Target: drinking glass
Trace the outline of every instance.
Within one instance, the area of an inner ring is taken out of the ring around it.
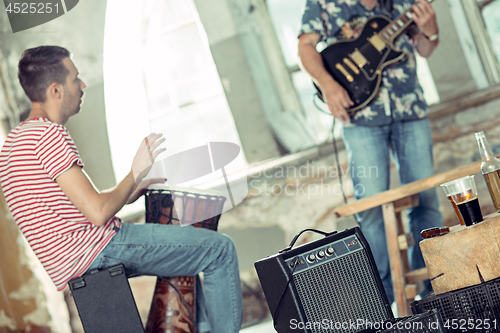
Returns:
[[[481,212],[477,194],[477,190],[474,178],[474,175],[470,176],[467,176],[451,181],[441,185],[445,192],[448,198],[452,203],[459,218],[466,226],[469,226],[483,221],[482,213]]]

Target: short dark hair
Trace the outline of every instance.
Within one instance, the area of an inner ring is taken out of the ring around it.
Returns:
[[[33,102],[46,102],[46,91],[50,84],[54,83],[65,84],[69,71],[62,61],[65,58],[70,57],[70,52],[64,48],[56,46],[42,46],[25,50],[22,55],[18,65],[18,77],[21,85],[29,99]]]

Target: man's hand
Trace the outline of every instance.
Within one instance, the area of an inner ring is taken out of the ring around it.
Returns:
[[[413,18],[415,22],[420,30],[427,38],[438,33],[438,27],[435,13],[430,3],[426,0],[418,0],[413,6]]]
[[[154,179],[149,179],[141,181],[137,187],[128,200],[127,203],[128,204],[135,202],[141,195],[145,194],[146,189],[151,185],[156,184],[162,184],[166,182],[168,180],[165,178],[156,178]]]
[[[341,85],[336,82],[337,81],[332,80],[332,82],[328,84],[324,84],[322,88],[323,98],[327,105],[333,117],[345,121],[349,120],[350,118],[346,110],[354,105],[347,92]]]
[[[160,144],[165,141],[165,138],[162,138],[162,134],[158,134],[152,133],[147,137],[143,140],[134,158],[132,166],[132,172],[137,186],[142,180],[149,172],[152,166],[157,155],[166,150],[165,148],[157,149]]]
[[[439,39],[429,40],[429,37],[438,34],[438,27],[435,13],[430,3],[425,0],[417,0],[413,6],[413,18],[421,32],[411,36],[417,51],[422,57],[426,58],[430,57],[439,42]]]
[[[346,110],[354,104],[349,97],[345,89],[337,82],[333,78],[325,68],[321,56],[315,48],[321,37],[318,33],[309,33],[299,36],[298,50],[301,68],[309,74],[320,88],[323,95],[323,99],[326,103],[332,115],[342,121],[349,120],[349,116]]]

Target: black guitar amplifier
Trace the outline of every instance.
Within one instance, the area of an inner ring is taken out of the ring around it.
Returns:
[[[358,227],[337,233],[325,234],[324,238],[290,249],[300,234],[296,236],[289,247],[279,253],[256,262],[255,267],[274,321],[275,329],[279,332],[340,332],[345,333],[356,332],[366,328],[366,322],[379,323],[394,319],[390,305],[384,289],[368,244]]]
[[[132,333],[145,332],[125,273],[123,264],[112,266],[107,269],[93,272],[71,280],[69,282],[70,289],[74,298],[82,323],[84,329],[86,333],[120,332],[121,333]]]

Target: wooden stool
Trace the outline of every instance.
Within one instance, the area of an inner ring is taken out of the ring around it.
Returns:
[[[410,304],[418,294],[420,294],[425,288],[423,281],[429,278],[426,267],[411,271],[410,269],[407,252],[410,247],[415,245],[413,233],[405,231],[402,221],[402,212],[409,208],[417,207],[419,202],[417,194],[388,203],[382,205],[382,207],[387,243],[395,301],[398,306],[398,311],[400,316],[406,316],[410,314]]]
[[[146,223],[173,224],[191,225],[216,231],[226,198],[219,194],[204,192],[197,193],[174,189],[156,188],[147,191],[145,196],[146,200]],[[196,332],[196,283],[196,276],[170,277],[158,278],[146,326],[146,333],[171,333]]]
[[[418,205],[418,193],[428,190],[446,182],[468,175],[480,173],[481,160],[461,167],[395,188],[355,202],[351,204],[335,209],[334,212],[337,218],[349,216],[381,205],[383,213],[384,221],[394,294],[399,316],[405,316],[410,314],[409,303],[413,298],[423,290],[423,281],[429,278],[426,268],[410,271],[406,251],[414,242],[412,235],[404,233],[401,217],[401,211]]]

